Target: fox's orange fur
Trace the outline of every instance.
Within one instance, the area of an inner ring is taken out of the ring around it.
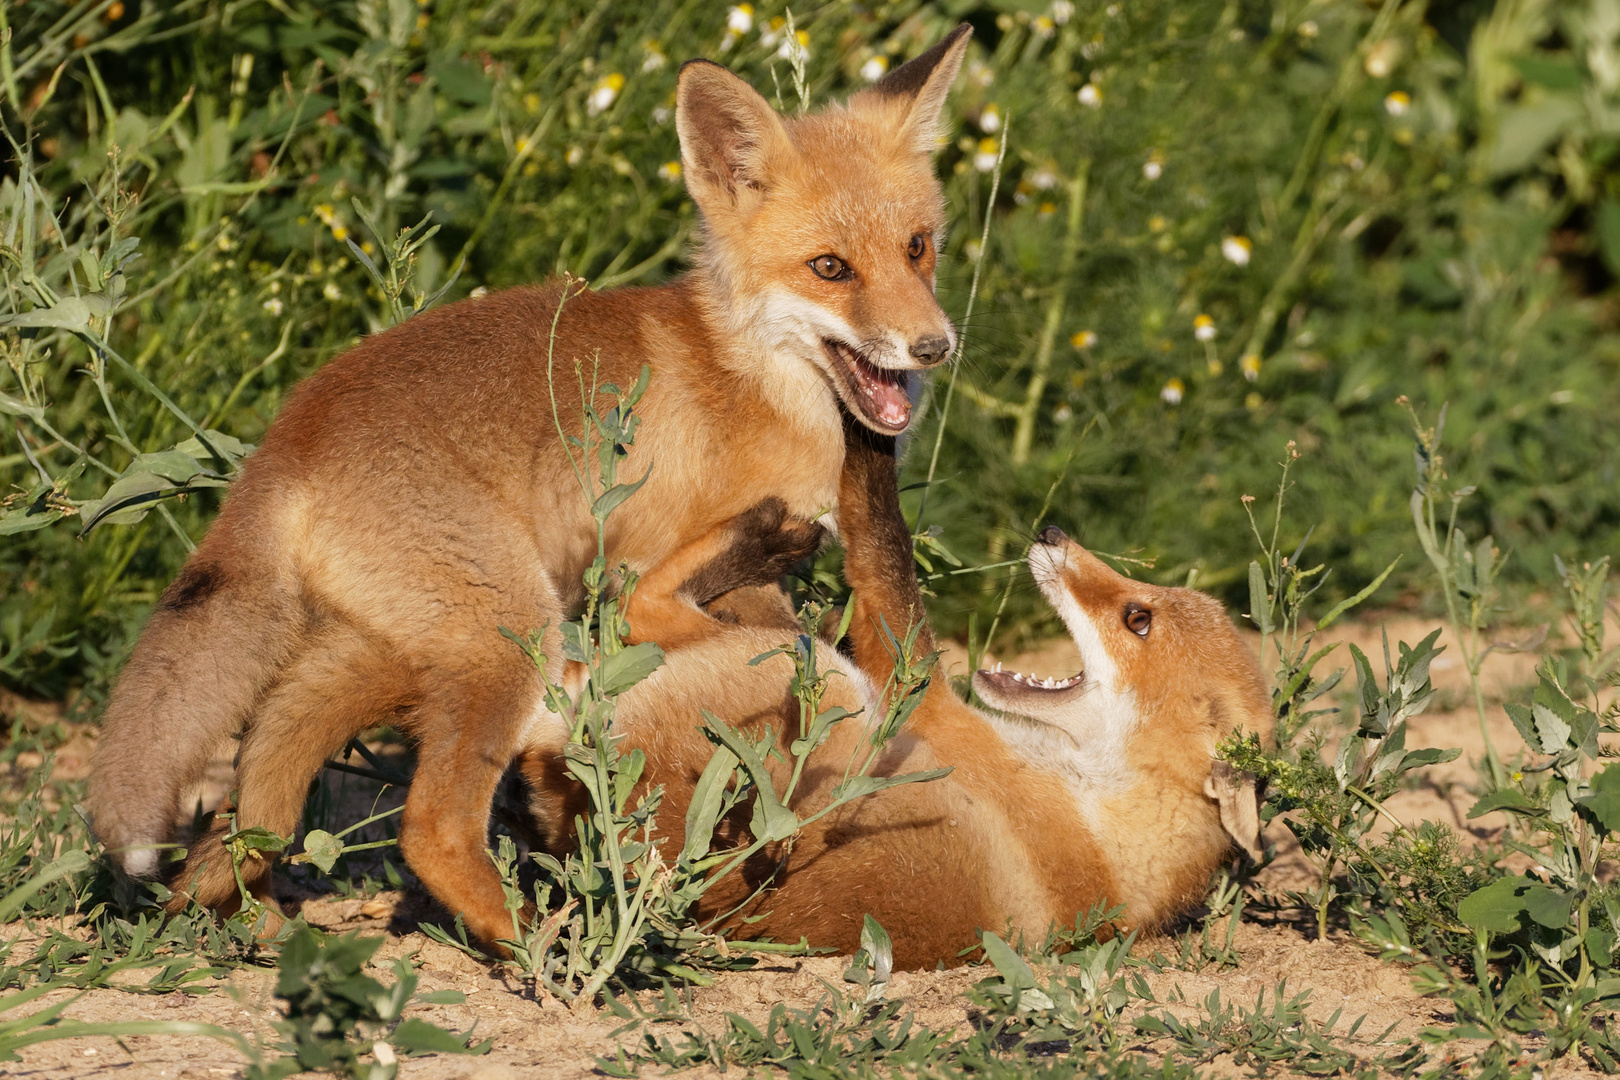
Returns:
[[[694,272],[668,286],[565,295],[562,283],[517,289],[431,311],[359,345],[301,384],[250,459],[211,530],[163,597],[118,683],[104,719],[88,796],[96,833],[131,874],[156,873],[156,846],[170,839],[182,799],[219,743],[240,733],[236,825],[292,832],[313,774],[359,730],[390,722],[418,741],[420,762],[400,826],[403,855],[429,889],[487,940],[511,925],[484,848],[494,785],[541,709],[538,672],[495,631],[558,625],[579,602],[581,574],[596,552],[595,528],[558,429],[580,430],[579,376],[629,386],[645,363],[653,370],[637,441],[621,475],[651,479],[609,519],[606,556],[644,574],[628,615],[635,636],[674,645],[706,633],[709,619],[679,587],[733,538],[732,518],[768,498],[811,520],[836,508],[843,444],[840,401],[875,429],[893,433],[909,420],[904,374],[945,360],[955,333],[933,296],[935,250],[943,229],[943,198],[930,163],[941,105],[968,43],[965,27],[880,83],[815,115],[782,118],[753,90],[719,66],[695,61],[680,72],[676,117],[689,189],[704,218]],[[228,907],[238,893],[220,826],[194,845],[176,896]],[[244,866],[248,887],[265,892],[268,865]]]
[[[792,846],[771,852],[704,900],[707,914],[726,912],[774,871],[773,887],[748,910],[769,913],[744,932],[853,950],[868,912],[890,931],[901,966],[952,964],[980,930],[1012,928],[1036,939],[1102,900],[1125,904],[1125,924],[1152,929],[1195,902],[1234,839],[1253,854],[1258,837],[1255,791],[1213,757],[1218,740],[1238,727],[1270,737],[1271,707],[1256,662],[1216,600],[1191,590],[1149,586],[1121,576],[1053,528],[1031,550],[1030,569],[1073,633],[1087,667],[1069,688],[1047,689],[1006,673],[980,672],[974,680],[981,697],[1007,711],[999,716],[968,707],[938,677],[876,771],[888,775],[939,767],[954,769],[946,779],[884,791],[814,823]],[[798,706],[787,690],[792,665],[781,656],[751,668],[748,660],[785,640],[790,626],[726,629],[669,655],[666,666],[618,700],[616,729],[649,757],[645,784],[664,784],[663,822],[681,822],[712,746],[697,730],[703,707],[747,731],[773,727],[783,751],[798,734]],[[851,427],[839,510],[847,579],[856,592],[849,661],[839,659],[827,705],[882,712],[881,690],[893,666],[878,620],[898,635],[923,615],[911,559],[911,539],[899,512],[891,442]],[[582,796],[560,766],[560,723],[548,754],[537,747],[525,762],[537,816],[550,844],[561,846]],[[867,732],[862,720],[846,720],[818,752],[794,803],[802,818],[824,804]],[[1128,612],[1148,612],[1145,638],[1126,627]],[[776,762],[779,790],[789,770]],[[925,624],[917,646],[932,647]]]

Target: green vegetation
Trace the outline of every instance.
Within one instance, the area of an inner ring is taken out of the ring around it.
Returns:
[[[658,281],[681,270],[693,236],[670,114],[675,68],[689,55],[721,58],[791,110],[847,92],[968,18],[977,32],[939,160],[953,214],[939,292],[966,331],[962,362],[935,383],[904,468],[936,623],[1000,651],[1053,630],[1008,567],[1034,526],[1053,519],[1157,581],[1191,581],[1245,607],[1275,677],[1278,747],[1233,739],[1226,756],[1269,782],[1262,817],[1284,821],[1321,877],[1315,889],[1282,895],[1224,873],[1198,921],[1158,943],[1113,936],[1101,910],[1036,946],[984,934],[971,1033],[933,1031],[890,995],[888,935],[871,921],[844,980],[817,1005],[703,1028],[675,990],[755,960],[688,916],[705,887],[804,823],[759,763],[767,750],[713,717],[715,752],[675,864],[645,843],[659,793],[632,794],[643,764],[612,741],[613,697],[659,664],[655,648],[621,645],[614,568],[599,560],[563,646],[592,676],[577,700],[552,687],[556,709],[576,720],[568,766],[589,798],[577,858],[520,863],[508,841],[495,848],[514,918],[505,969],[532,993],[615,1010],[626,1022],[609,1075],[723,1064],[803,1075],[1196,1075],[1215,1059],[1252,1073],[1526,1076],[1573,1062],[1620,1072],[1620,895],[1612,877],[1620,804],[1614,749],[1620,652],[1605,644],[1608,557],[1620,543],[1620,352],[1611,340],[1620,263],[1620,9],[1613,0],[949,2],[740,8],[683,2],[183,0],[166,5],[33,0],[0,8],[0,609],[0,686],[73,702],[72,720],[92,719],[137,629],[296,380],[362,336],[469,293],[567,273],[596,287]],[[298,922],[276,935],[251,897],[237,917],[161,913],[167,890],[114,880],[74,808],[83,786],[52,771],[69,731],[16,720],[0,745],[9,784],[0,821],[0,923],[28,921],[29,941],[0,941],[0,1059],[31,1043],[86,1034],[190,1032],[231,1042],[262,1076],[304,1067],[387,1077],[397,1054],[486,1049],[404,1012],[423,997],[403,961],[387,985],[366,973],[377,940],[320,936]],[[1236,927],[1254,914],[1300,912],[1318,935],[1348,935],[1451,1005],[1452,1021],[1392,1042],[1280,985],[1252,1002],[1159,1000],[1147,975],[1237,965]],[[1336,659],[1315,637],[1358,604],[1396,600],[1445,614],[1484,740],[1472,814],[1506,819],[1498,839],[1465,847],[1448,824],[1395,822],[1385,802],[1457,753],[1406,745],[1411,721],[1434,704],[1435,637]],[[62,990],[201,995],[242,965],[277,966],[285,1015],[274,1044],[195,1024],[83,1025],[38,998]],[[304,886],[362,895],[406,882],[388,852],[394,807],[346,818],[320,784],[300,842],[247,829],[230,838],[236,855],[295,847],[288,873]],[[1481,670],[1504,625],[1535,623],[1532,607],[1568,617],[1567,647],[1541,641],[1537,682],[1504,703],[1521,740],[1494,746]],[[619,389],[579,442],[602,472],[580,481],[600,520],[635,489],[613,473],[646,383]],[[822,709],[816,651],[834,565],[818,566],[794,656],[805,757],[840,715]],[[900,641],[899,694],[880,731],[897,731],[930,668]],[[399,789],[409,773],[357,743],[336,770]],[[743,847],[713,850],[716,821],[752,812]],[[539,649],[529,626],[499,646]],[[470,951],[453,924],[433,936]],[[854,775],[847,799],[881,786]]]

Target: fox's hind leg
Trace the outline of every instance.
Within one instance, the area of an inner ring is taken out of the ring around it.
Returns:
[[[302,653],[286,667],[249,722],[238,755],[235,829],[260,826],[287,837],[297,827],[312,779],[327,759],[339,752],[355,734],[385,722],[412,703],[414,680],[383,644],[346,625],[329,625],[311,635]],[[241,903],[232,857],[221,842],[233,826],[232,816],[220,814],[209,832],[192,845],[186,864],[174,882],[175,896],[168,906],[176,911],[192,899],[205,906],[229,913]],[[268,901],[273,856],[251,852],[240,870],[243,884],[256,899]]]
[[[411,869],[446,908],[462,917],[467,930],[490,944],[513,935],[512,917],[505,907],[501,881],[487,853],[490,812],[497,784],[516,754],[526,725],[541,698],[539,673],[519,650],[497,639],[470,655],[448,656],[422,679],[428,691],[410,724],[418,739],[418,762],[401,823],[400,846]]]

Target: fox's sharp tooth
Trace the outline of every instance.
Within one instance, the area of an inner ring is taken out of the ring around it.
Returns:
[[[1043,679],[1043,686],[1048,689],[1054,688],[1054,681],[1050,677]]]

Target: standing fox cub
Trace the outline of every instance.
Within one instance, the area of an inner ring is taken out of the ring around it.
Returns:
[[[997,669],[975,673],[973,687],[995,713],[970,708],[937,677],[874,771],[887,776],[948,766],[947,778],[897,787],[837,810],[704,897],[702,916],[752,916],[745,933],[854,951],[867,913],[891,932],[898,966],[953,964],[981,930],[1012,928],[1034,941],[1102,901],[1125,905],[1124,924],[1151,930],[1202,898],[1210,874],[1234,843],[1259,857],[1259,820],[1255,785],[1214,756],[1219,742],[1236,729],[1271,737],[1273,712],[1258,664],[1217,601],[1190,589],[1157,587],[1126,578],[1051,526],[1028,553],[1032,576],[1071,634],[1085,666],[1073,679],[1043,680]],[[666,665],[617,700],[615,730],[647,755],[643,784],[664,786],[661,821],[682,821],[713,745],[697,730],[705,708],[754,737],[770,726],[784,753],[770,763],[782,791],[790,742],[799,734],[799,704],[788,689],[793,663],[780,655],[750,667],[749,660],[781,643],[781,630],[728,627],[668,656]],[[839,505],[846,578],[854,590],[849,659],[840,657],[824,704],[882,716],[881,692],[894,666],[882,625],[898,636],[923,616],[907,528],[900,514],[891,440],[851,427]],[[555,724],[549,748],[531,747],[523,763],[542,843],[565,846],[584,795],[561,764],[562,726]],[[869,733],[857,720],[844,720],[807,767],[793,808],[803,818],[825,805]],[[916,636],[919,651],[933,648],[926,622]],[[768,880],[770,888],[748,907],[749,894]]]
[[[187,791],[224,738],[240,733],[235,826],[293,831],[315,772],[359,730],[391,723],[416,739],[420,758],[400,828],[402,853],[426,887],[487,941],[511,928],[498,879],[485,853],[492,792],[542,706],[540,677],[523,654],[499,641],[497,627],[558,626],[580,600],[580,577],[596,553],[596,529],[559,430],[580,430],[579,369],[627,387],[646,364],[652,376],[627,474],[651,473],[644,487],[608,520],[606,558],[643,574],[627,615],[635,638],[673,645],[702,635],[713,622],[679,587],[735,535],[734,518],[763,501],[812,520],[835,508],[844,447],[840,403],[872,430],[893,435],[909,423],[908,373],[946,361],[956,332],[933,296],[935,259],[944,226],[942,190],[931,169],[941,110],[969,42],[967,25],[847,102],[804,117],[782,118],[753,89],[718,65],[693,60],[680,71],[675,116],[688,188],[704,220],[693,272],[667,286],[567,295],[561,284],[515,289],[427,313],[355,347],[304,382],[266,433],[207,536],[161,599],[112,695],[93,762],[88,803],[97,835],[130,875],[153,876]],[[239,892],[219,827],[193,846],[174,901],[229,906]],[[263,896],[270,866],[255,860],[241,868],[247,887]]]

